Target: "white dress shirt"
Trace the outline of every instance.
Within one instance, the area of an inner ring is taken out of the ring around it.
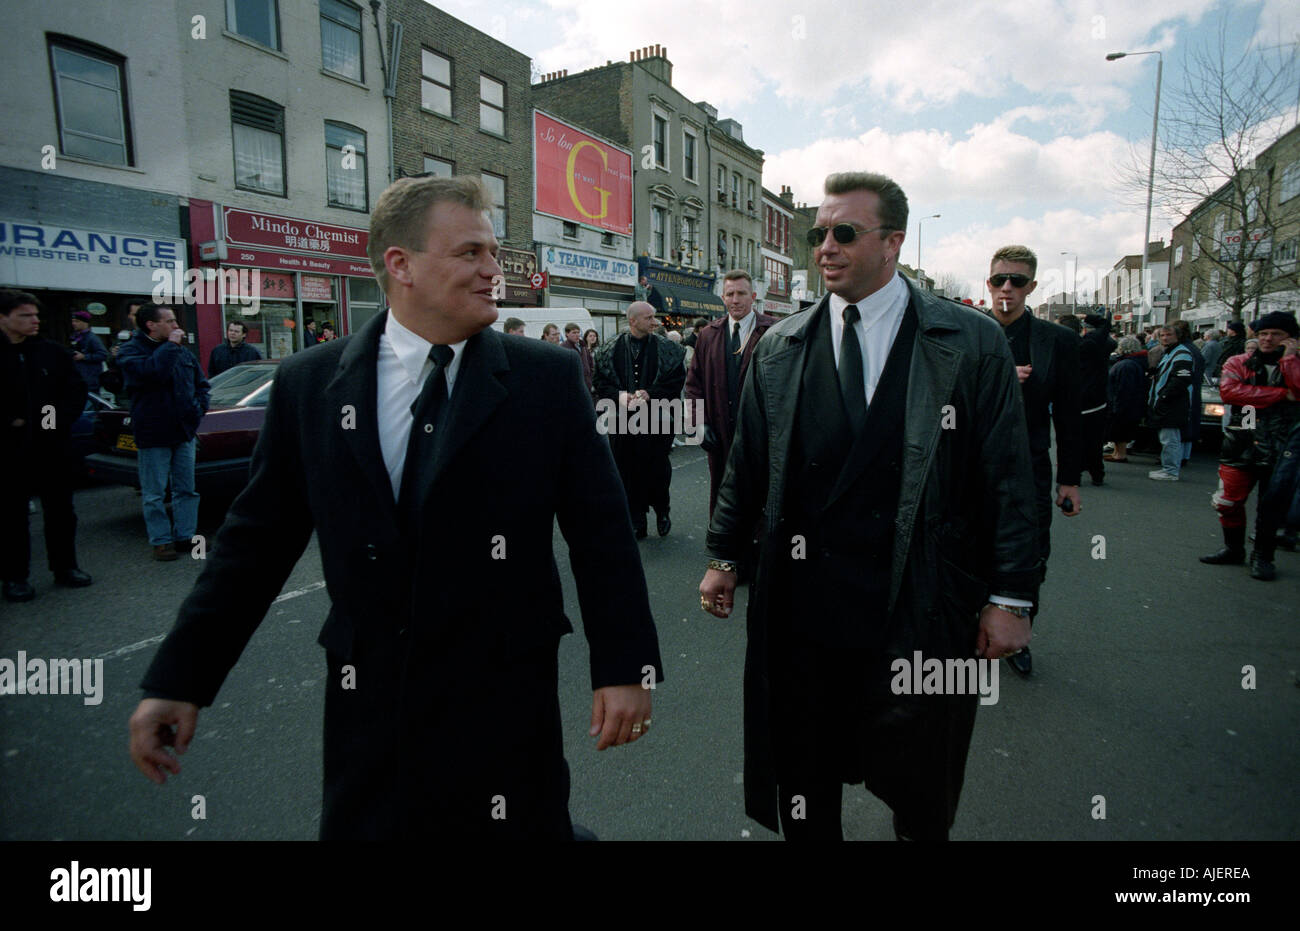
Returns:
[[[742,352],[756,326],[756,312],[752,310],[740,321],[739,339]],[[726,324],[726,330],[727,345],[729,345],[735,321],[728,313]]]
[[[399,497],[404,467],[404,461],[413,420],[410,407],[419,396],[425,380],[434,366],[428,357],[433,344],[401,325],[390,310],[380,339],[377,366],[377,411],[379,438],[383,459],[389,474],[395,502]],[[466,341],[451,345],[454,355],[446,370],[447,395],[450,400]]]
[[[859,346],[862,352],[866,403],[870,404],[892,346],[900,327],[910,294],[901,276],[897,273],[887,284],[855,304],[859,312],[859,318],[854,326]],[[833,359],[838,369],[840,348],[844,329],[843,312],[850,302],[833,293],[829,299]]]

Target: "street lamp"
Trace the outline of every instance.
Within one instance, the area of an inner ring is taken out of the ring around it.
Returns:
[[[1077,269],[1078,257],[1077,253],[1066,251],[1061,251],[1060,255],[1073,255],[1075,262],[1075,271],[1071,281],[1072,303],[1072,313],[1077,317],[1077,292],[1076,288],[1077,282]]]
[[[918,252],[917,267],[918,284],[920,283],[921,269],[921,229],[924,219],[935,218],[940,218],[940,214],[935,214],[920,218],[918,221],[917,247]]]
[[[1141,264],[1140,297],[1142,305],[1141,316],[1145,318],[1150,310],[1148,281],[1148,246],[1150,234],[1151,217],[1159,108],[1163,61],[1162,53],[1158,51],[1143,51],[1141,52],[1115,52],[1105,56],[1107,61],[1114,61],[1124,57],[1155,54],[1158,58],[1155,104],[1153,124],[1147,197],[1145,229],[1141,252]]]

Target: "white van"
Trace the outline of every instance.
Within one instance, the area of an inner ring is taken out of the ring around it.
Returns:
[[[562,340],[565,325],[569,323],[577,323],[584,334],[587,329],[595,329],[600,332],[588,311],[583,306],[557,306],[553,307],[498,308],[499,314],[497,321],[491,326],[496,330],[503,331],[505,319],[515,317],[525,322],[525,336],[529,338],[540,339],[545,325],[553,323],[559,328]]]

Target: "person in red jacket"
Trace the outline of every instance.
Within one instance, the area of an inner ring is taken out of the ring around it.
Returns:
[[[1255,484],[1259,485],[1254,551],[1250,555],[1250,577],[1266,581],[1275,579],[1274,555],[1277,531],[1285,516],[1266,507],[1264,501],[1272,472],[1291,429],[1300,418],[1300,355],[1296,355],[1300,329],[1294,315],[1278,311],[1267,314],[1254,323],[1260,346],[1257,350],[1230,358],[1223,366],[1219,387],[1223,402],[1232,406],[1230,424],[1224,431],[1219,470],[1219,485],[1211,500],[1219,512],[1225,548],[1200,560],[1209,564],[1245,564],[1246,511],[1245,502]]]

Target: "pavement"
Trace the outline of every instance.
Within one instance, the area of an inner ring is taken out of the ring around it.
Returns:
[[[1153,457],[1109,465],[1104,488],[1084,484],[1082,513],[1054,519],[1052,558],[1033,644],[1034,676],[1024,681],[1001,664],[998,701],[979,710],[953,840],[1289,840],[1300,836],[1300,740],[1300,554],[1277,553],[1278,581],[1257,583],[1243,567],[1205,567],[1196,558],[1219,547],[1220,533],[1208,499],[1216,484],[1213,455],[1198,451],[1178,484],[1149,481]],[[181,775],[159,788],[136,772],[127,755],[127,721],[139,698],[138,681],[203,565],[197,558],[152,562],[135,491],[106,485],[77,492],[80,564],[96,581],[87,589],[51,588],[38,515],[32,518],[36,601],[0,605],[0,659],[27,656],[101,658],[105,688],[97,706],[76,695],[0,695],[0,840],[315,839],[319,826],[324,653],[314,640],[329,608],[314,539],[211,708],[204,709]],[[698,447],[673,450],[673,533],[640,543],[667,676],[654,692],[654,731],[633,745],[597,753],[588,730],[591,700],[587,650],[563,538],[555,536],[568,613],[579,631],[560,647],[560,690],[572,782],[571,813],[603,839],[772,840],[777,838],[743,814],[742,686],[745,589],[730,620],[715,619],[698,609],[708,491],[707,464]],[[893,840],[888,808],[859,786],[845,790],[844,823],[848,839]]]

